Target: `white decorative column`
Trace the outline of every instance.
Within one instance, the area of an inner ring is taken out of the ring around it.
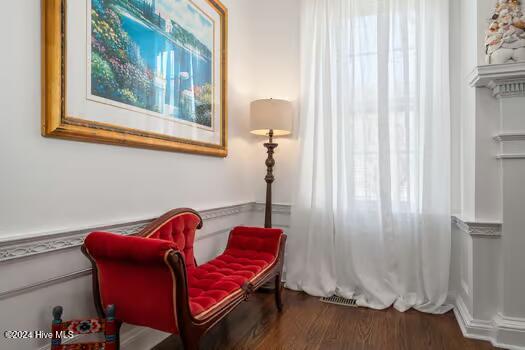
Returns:
[[[518,348],[525,348],[525,63],[478,66],[473,72],[471,78],[471,86],[490,89],[499,104],[499,115],[494,115],[494,118],[499,118],[499,132],[494,137],[495,142],[499,142],[499,152],[495,157],[500,160],[501,182],[502,226],[500,264],[500,272],[498,280],[499,288],[499,311],[493,319],[494,332],[493,337],[496,343],[503,344]]]

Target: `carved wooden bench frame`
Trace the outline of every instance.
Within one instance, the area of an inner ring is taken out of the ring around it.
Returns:
[[[284,258],[284,252],[286,240],[286,235],[282,234],[277,257],[270,267],[266,268],[262,274],[258,276],[249,283],[245,283],[241,288],[230,295],[225,302],[221,301],[217,307],[213,307],[210,312],[206,312],[195,317],[190,310],[188,283],[185,260],[182,252],[175,250],[171,251],[168,256],[168,263],[175,277],[176,301],[176,322],[185,349],[192,350],[198,349],[201,337],[212,327],[225,317],[237,306],[263,285],[273,280],[275,287],[274,293],[277,310],[282,312],[282,284],[281,280]],[[133,236],[147,237],[168,221],[179,215],[192,213],[200,219],[196,230],[202,229],[203,219],[197,211],[187,208],[181,208],[172,210],[153,221]],[[97,264],[87,251],[84,244],[81,251],[91,261],[93,269],[92,278],[94,300],[96,309],[100,318],[106,317],[100,296]]]

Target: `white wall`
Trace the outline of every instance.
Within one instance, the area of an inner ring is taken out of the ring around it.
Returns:
[[[298,0],[280,1],[225,1],[230,11],[229,70],[229,155],[226,159],[50,139],[40,137],[40,10],[33,0],[6,3],[0,24],[3,33],[10,33],[3,38],[4,53],[0,57],[2,68],[0,135],[3,144],[0,150],[0,162],[2,169],[0,188],[0,236],[45,232],[80,226],[87,226],[154,216],[168,209],[182,205],[203,208],[253,199],[264,200],[264,164],[265,154],[261,139],[248,136],[248,110],[251,99],[268,97],[285,98],[297,102],[298,94],[298,39],[299,23]],[[296,142],[293,137],[278,139],[275,191],[274,202],[290,202],[290,190]],[[256,147],[250,147],[256,142],[260,144]]]
[[[265,1],[253,1],[252,34],[254,38],[250,59],[254,66],[253,77],[254,88],[253,93],[256,98],[279,98],[289,100],[293,102],[297,110],[299,94],[299,14],[300,0],[267,0]],[[294,120],[294,131],[291,136],[275,139],[279,145],[275,154],[276,163],[274,174],[276,179],[273,185],[273,203],[291,203],[294,184],[293,180],[296,175],[298,119]],[[255,136],[251,139],[257,144],[254,156],[255,163],[256,197],[257,202],[264,202],[266,186],[264,180],[266,169],[264,162],[266,158],[266,149],[262,146],[266,139]]]
[[[40,232],[154,216],[171,208],[182,206],[201,208],[254,199],[254,180],[249,176],[251,149],[247,133],[248,105],[253,93],[253,65],[246,57],[250,57],[253,38],[245,32],[249,24],[250,2],[233,0],[225,1],[230,11],[229,70],[229,155],[226,159],[203,156],[59,140],[40,137],[40,73],[40,1],[22,0],[3,4],[0,22],[3,46],[1,58],[2,76],[0,88],[1,109],[0,128],[0,163],[2,168],[0,186],[0,236]]]
[[[18,0],[4,3],[0,16],[0,31],[2,38],[2,53],[0,57],[0,215],[0,242],[15,238],[37,236],[59,231],[66,231],[154,217],[172,208],[185,206],[203,209],[264,199],[264,151],[261,140],[248,134],[249,104],[253,99],[271,97],[286,98],[296,102],[298,93],[298,0],[281,1],[223,0],[229,11],[229,65],[228,88],[229,122],[229,155],[226,159],[44,138],[40,134],[41,83],[40,50],[40,0]],[[89,276],[84,276],[0,300],[0,329],[48,329],[51,306],[61,304],[65,307],[67,318],[81,317],[94,314]],[[0,293],[80,271],[88,267],[87,261],[77,248],[0,263]],[[224,248],[228,228],[238,224],[249,224],[260,221],[240,214],[207,222],[205,232],[215,234],[196,243],[196,254],[200,261],[208,260]],[[294,143],[293,138],[280,140],[276,156],[277,160],[274,202],[288,202]],[[144,349],[152,346],[167,335],[153,332],[138,333],[137,329],[127,327],[124,332],[128,348]],[[35,349],[46,344],[46,341],[10,342],[0,338],[0,348],[19,349]]]

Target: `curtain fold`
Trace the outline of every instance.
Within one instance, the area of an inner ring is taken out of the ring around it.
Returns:
[[[440,313],[451,309],[445,303],[448,290],[450,254],[450,174],[448,36],[448,1],[420,0],[302,0],[301,51],[300,171],[294,200],[286,266],[288,287],[319,296],[339,295],[356,298],[360,305],[381,309],[393,305],[400,311],[413,307],[422,311]]]

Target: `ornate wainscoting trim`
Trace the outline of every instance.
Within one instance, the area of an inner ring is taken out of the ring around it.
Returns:
[[[472,236],[477,237],[497,238],[501,237],[502,233],[502,224],[497,222],[478,222],[468,221],[464,220],[457,216],[452,216],[452,222],[460,229],[464,232]]]
[[[471,73],[469,79],[470,86],[475,87],[486,87],[492,90],[494,96],[498,98],[505,97],[525,96],[525,63],[513,63],[509,64],[501,64],[477,66]]]
[[[245,212],[249,212],[253,210],[254,201],[240,204],[228,206],[205,210],[199,210],[199,214],[200,213],[203,220],[208,220],[228,216],[239,214]]]
[[[273,204],[272,207],[272,213],[283,214],[291,214],[291,205],[289,204]],[[254,204],[254,210],[258,212],[264,212],[265,210],[265,203],[257,202],[255,203]]]
[[[38,254],[81,246],[85,238],[90,232],[97,231],[109,231],[126,235],[132,234],[139,231],[148,224],[152,220],[144,220],[137,222],[133,222],[126,224],[96,227],[48,235],[29,238],[24,238],[8,241],[0,242],[0,262],[13,259],[26,257]]]
[[[129,235],[138,232],[154,219],[154,218],[131,222],[115,225],[92,227],[77,230],[19,238],[0,242],[0,262],[27,257],[39,254],[52,252],[60,250],[78,247],[82,245],[86,236],[91,232],[96,231],[108,231],[125,235]],[[240,204],[221,207],[200,211],[203,220],[209,220],[234,215],[253,210],[255,204],[254,201]],[[214,234],[208,234],[207,237]]]
[[[73,248],[81,246],[87,234],[93,231],[109,231],[126,235],[132,234],[139,231],[153,219],[147,219],[145,220],[137,221],[115,225],[94,227],[45,235],[19,238],[0,242],[0,263],[9,260],[27,257],[35,255]],[[211,220],[222,217],[230,216],[252,211],[259,212],[264,211],[264,203],[247,202],[241,204],[221,207],[200,211],[204,220]],[[452,217],[453,222],[464,231],[474,236],[496,237],[501,235],[501,223],[481,223],[464,221],[457,217]],[[272,213],[290,215],[291,211],[291,205],[287,204],[273,204]],[[217,233],[212,233],[199,238],[208,237]],[[289,226],[277,225],[279,227],[286,228]]]

